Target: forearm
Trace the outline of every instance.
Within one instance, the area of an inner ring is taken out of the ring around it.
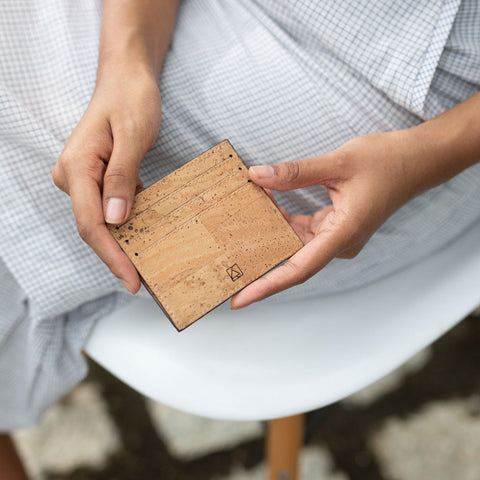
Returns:
[[[404,149],[415,153],[404,158],[404,167],[406,176],[411,179],[415,194],[440,184],[452,178],[467,168],[480,161],[480,92],[435,118],[406,131],[402,141],[410,143],[414,148]]]
[[[165,56],[168,50],[173,32],[179,0],[104,0],[100,40],[98,73],[99,77],[113,69],[118,71],[124,66],[130,69],[146,70],[158,79]]]

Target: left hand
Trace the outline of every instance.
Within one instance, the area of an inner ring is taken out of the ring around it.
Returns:
[[[408,165],[421,161],[422,150],[409,139],[410,130],[394,132],[371,134],[353,139],[338,149],[321,156],[267,166],[256,166],[249,169],[250,178],[260,186],[274,190],[289,190],[315,185],[324,185],[327,189],[333,204],[316,212],[313,216],[303,215],[290,215],[282,208],[282,213],[306,245],[282,265],[246,287],[232,298],[231,305],[233,309],[241,308],[305,281],[314,275],[334,258],[354,258],[378,228],[399,208],[423,189],[415,175],[409,175]]]
[[[150,73],[138,70],[129,65],[116,67],[99,76],[94,93],[86,111],[71,135],[52,173],[55,185],[70,196],[79,234],[120,280],[131,293],[136,293],[140,287],[140,281],[136,269],[109,232],[104,222],[120,224],[128,218],[134,199],[135,192],[142,186],[138,176],[139,168],[145,154],[153,144],[158,134],[161,120],[161,99],[156,80]]]

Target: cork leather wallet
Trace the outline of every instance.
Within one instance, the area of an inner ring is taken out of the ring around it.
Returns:
[[[107,226],[114,237],[136,267],[144,285],[177,329],[182,330],[296,252],[304,245],[279,210],[263,189],[250,181],[247,168],[229,142],[225,140],[136,195],[130,216],[121,226]]]

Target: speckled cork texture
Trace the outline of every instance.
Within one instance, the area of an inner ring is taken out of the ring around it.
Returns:
[[[246,167],[227,140],[217,145],[136,195],[129,219],[120,226],[108,226],[109,230],[136,267],[145,286],[178,330],[184,329],[247,285],[292,255],[304,245],[264,190],[250,181]]]

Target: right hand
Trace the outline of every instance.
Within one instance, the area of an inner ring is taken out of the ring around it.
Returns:
[[[303,247],[285,263],[250,284],[232,297],[231,306],[235,309],[241,308],[291,287],[303,283],[322,269],[334,258],[352,258],[356,256],[374,233],[394,212],[425,188],[417,169],[411,167],[421,164],[424,157],[423,143],[416,141],[415,130],[405,130],[370,134],[355,138],[335,150],[316,157],[264,166],[250,167],[249,172],[251,178],[256,184],[269,190],[286,191],[320,184],[326,187],[332,203],[311,215],[291,215],[281,208],[283,214],[304,243]]]
[[[140,287],[139,277],[133,265],[120,248],[106,227],[105,223],[121,224],[129,217],[135,193],[141,186],[138,174],[141,161],[158,136],[161,120],[161,101],[157,82],[149,72],[134,73],[119,65],[114,72],[99,79],[88,108],[67,142],[62,153],[53,170],[52,175],[55,185],[70,196],[78,231],[81,237],[105,263],[131,293],[136,293]]]

